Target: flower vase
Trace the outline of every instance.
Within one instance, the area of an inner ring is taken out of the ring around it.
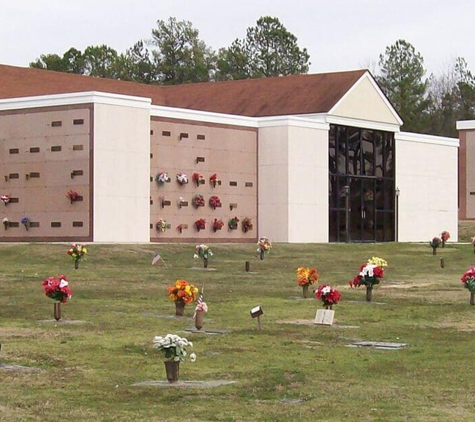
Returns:
[[[443,249],[445,246],[445,241],[446,240],[442,239],[442,242],[441,245]]]
[[[471,306],[475,305],[475,292],[471,292],[470,295],[470,305],[473,305]]]
[[[55,302],[54,305],[54,318],[57,322],[58,321],[61,319],[61,303],[59,302]]]
[[[165,366],[167,379],[169,383],[174,383],[178,381],[179,377],[179,366],[180,362],[178,361],[165,361]]]
[[[435,247],[431,248],[433,249],[433,255],[436,255],[437,253],[437,248]]]
[[[332,310],[332,304],[325,304],[325,309],[328,310]]]
[[[75,270],[76,269],[80,268],[79,267],[79,260],[76,259],[74,263]]]
[[[307,298],[308,296],[308,292],[309,286],[308,284],[303,286],[302,285],[302,290],[303,298]]]
[[[3,225],[4,225],[4,229],[7,230],[9,225],[9,223],[8,222],[4,222]],[[474,252],[475,254],[475,250],[474,248]]]
[[[203,261],[204,268],[208,268],[208,259],[209,258],[205,257],[204,256]]]
[[[195,326],[197,330],[201,330],[204,324],[204,311],[202,310],[197,310],[195,316]]]
[[[180,300],[175,302],[175,316],[184,316],[185,302]]]
[[[366,300],[367,302],[371,302],[372,300],[372,293],[373,287],[371,286],[367,286],[366,289]]]
[[[264,260],[264,251],[265,253],[264,249],[261,249],[260,252],[260,260]]]

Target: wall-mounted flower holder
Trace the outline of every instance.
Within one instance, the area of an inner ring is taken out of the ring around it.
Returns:
[[[237,203],[230,203],[230,204],[229,206],[231,211],[239,206],[238,205]]]
[[[169,173],[164,172],[160,172],[156,175],[155,180],[159,186],[160,186],[171,181],[171,179],[168,174]]]
[[[192,203],[195,208],[204,207],[205,205],[205,201],[203,195],[195,195],[192,200]]]
[[[157,231],[164,232],[168,229],[171,228],[171,224],[167,223],[166,220],[160,219],[159,219],[156,224],[155,227]]]
[[[205,184],[205,180],[203,176],[201,174],[197,173],[193,173],[192,178],[194,182],[197,186],[200,186],[201,184]]]
[[[10,195],[2,195],[1,194],[0,199],[4,204],[6,207],[8,204],[11,200],[11,199]]]
[[[215,196],[211,196],[209,200],[209,204],[211,208],[215,209],[222,206],[222,204],[219,197]]]
[[[177,173],[176,178],[177,182],[181,185],[184,185],[188,183],[189,181],[187,175],[184,173]]]
[[[238,222],[240,221],[238,217],[236,216],[232,218],[228,221],[228,228],[231,230],[236,230],[238,227]]]
[[[188,229],[188,224],[181,224],[177,226],[177,230],[181,233],[184,231],[182,230]]]
[[[67,192],[66,196],[70,201],[71,204],[74,204],[72,203],[80,200],[79,198],[81,198],[82,201],[82,197],[75,191],[71,190]]]
[[[196,159],[196,163],[205,162],[205,157],[197,157]]]
[[[6,174],[4,177],[6,182],[8,182],[9,178]]]
[[[179,138],[180,142],[183,139],[187,139],[189,137],[188,133],[180,133]]]
[[[4,225],[4,229],[7,230],[9,226],[10,223],[9,222],[8,218],[4,218],[2,221],[3,225]]]
[[[75,176],[82,176],[83,174],[83,170],[74,170],[72,172],[71,170],[70,176],[72,180]]]
[[[163,208],[167,206],[170,206],[171,205],[171,201],[170,200],[166,200],[164,197],[160,197],[159,199],[161,208]]]
[[[242,224],[242,228],[244,233],[248,233],[246,232],[253,229],[252,219],[247,217],[243,219]]]
[[[224,225],[224,221],[223,223],[222,219],[214,219],[213,226],[213,232],[215,232],[219,230],[221,230]]]
[[[220,186],[222,182],[217,178],[217,174],[213,174],[210,178],[210,185],[214,188],[219,185]]]
[[[203,218],[196,220],[194,224],[198,232],[206,228],[206,222]]]
[[[180,197],[178,201],[177,200],[178,206],[181,210],[182,207],[187,207],[188,205],[188,201],[186,201],[182,198]]]

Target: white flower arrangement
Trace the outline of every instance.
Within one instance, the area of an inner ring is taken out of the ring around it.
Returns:
[[[176,176],[176,178],[178,182],[180,185],[187,184],[188,182],[188,178],[186,174],[182,173],[178,173]]]
[[[184,362],[184,359],[187,355],[186,347],[193,347],[193,343],[185,338],[182,338],[177,335],[172,334],[168,334],[164,337],[160,336],[155,336],[153,340],[154,347],[163,353],[165,359],[175,361]],[[196,354],[192,352],[189,356],[191,362],[195,362],[196,358]]]
[[[210,247],[204,244],[200,244],[202,245],[197,245],[195,249],[194,259],[200,259],[198,258],[204,259],[204,258],[208,259],[210,257],[214,255],[214,254],[210,248]]]
[[[158,184],[163,184],[168,182],[171,180],[167,172],[162,172],[158,173],[155,179]]]

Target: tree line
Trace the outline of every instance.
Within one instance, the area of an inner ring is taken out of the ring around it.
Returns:
[[[278,18],[266,16],[258,19],[255,26],[248,28],[244,37],[235,39],[230,46],[215,51],[199,38],[199,31],[188,21],[178,21],[172,17],[167,20],[158,20],[156,28],[152,29],[150,39],[138,41],[124,53],[119,53],[108,45],[88,46],[83,52],[75,48],[71,48],[62,54],[44,54],[31,63],[29,67],[107,78],[111,78],[150,84],[170,85],[293,75],[309,73],[310,57],[306,48],[299,47],[297,37],[287,30]],[[455,125],[457,120],[475,119],[475,78],[464,59],[459,57],[440,75],[427,74],[422,56],[410,42],[398,40],[380,53],[377,69],[373,70],[376,80],[403,120],[402,130],[445,136],[457,136]]]

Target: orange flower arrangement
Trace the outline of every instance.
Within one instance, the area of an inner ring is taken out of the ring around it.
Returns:
[[[315,268],[311,268],[299,267],[297,270],[297,279],[298,285],[304,287],[302,286],[312,285],[316,283],[318,281],[319,277],[316,269]]]
[[[198,289],[194,285],[190,284],[185,280],[177,280],[175,285],[168,287],[168,292],[170,299],[176,302],[181,301],[186,304],[190,303],[196,299],[198,293]]]

